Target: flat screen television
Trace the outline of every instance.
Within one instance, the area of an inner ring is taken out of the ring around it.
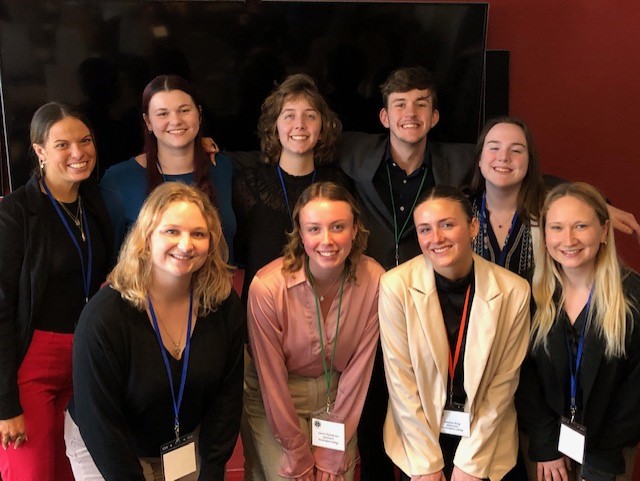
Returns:
[[[100,171],[141,151],[141,114],[139,106],[142,89],[157,73],[177,73],[191,80],[202,98],[206,132],[225,150],[255,150],[260,146],[255,130],[261,104],[275,83],[292,73],[305,72],[313,76],[347,130],[382,131],[377,117],[381,105],[379,86],[391,70],[400,66],[422,65],[435,74],[440,86],[439,99],[441,120],[429,137],[447,141],[473,142],[484,119],[484,72],[488,5],[483,3],[326,2],[240,1],[60,1],[0,0],[0,75],[2,98],[2,155],[13,189],[26,181],[35,163],[29,152],[29,120],[38,106],[50,100],[60,100],[79,107],[87,114],[95,130],[99,155]]]

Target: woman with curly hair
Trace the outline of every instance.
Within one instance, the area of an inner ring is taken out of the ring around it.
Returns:
[[[353,480],[356,455],[356,430],[370,378],[378,336],[377,296],[379,279],[384,270],[374,260],[364,255],[368,233],[361,224],[359,207],[345,188],[330,182],[312,184],[301,195],[293,212],[294,228],[284,255],[258,271],[249,290],[248,323],[252,362],[248,365],[245,381],[245,423],[243,427],[243,440],[249,440],[255,452],[245,451],[247,469],[253,480]],[[334,422],[335,438],[322,432],[325,421]],[[327,442],[327,436],[336,443]]]
[[[223,480],[226,462],[232,454],[240,424],[243,365],[244,317],[240,301],[232,289],[232,268],[227,264],[228,252],[217,212],[206,195],[198,189],[179,182],[162,184],[151,193],[124,245],[117,265],[108,278],[109,284],[96,295],[83,311],[77,328],[73,359],[74,394],[65,423],[67,451],[77,480],[145,480],[162,479],[162,472],[173,472],[176,479],[199,470],[199,480]],[[177,467],[170,462],[172,451],[165,446],[166,455],[161,458],[161,447],[170,442],[180,447],[183,459]]]
[[[320,93],[312,78],[304,74],[296,74],[288,77],[265,99],[258,125],[258,131],[261,141],[261,164],[241,171],[234,180],[234,208],[238,222],[238,232],[235,245],[239,262],[245,267],[245,279],[242,300],[246,300],[250,283],[257,270],[281,255],[287,241],[286,232],[293,228],[292,209],[303,190],[314,182],[326,180],[345,184],[346,179],[335,164],[337,139],[341,132],[341,123]]]

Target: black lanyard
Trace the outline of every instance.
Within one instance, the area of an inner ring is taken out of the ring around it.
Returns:
[[[80,259],[83,281],[83,288],[85,296],[85,305],[88,301],[92,272],[92,263],[93,259],[92,254],[92,246],[89,225],[86,214],[86,209],[82,209],[81,213],[83,220],[83,225],[86,230],[87,246],[87,265],[85,269],[84,257],[80,246],[69,225],[67,220],[47,185],[44,178],[42,178],[41,182],[46,193],[69,235],[78,253]]]
[[[190,293],[189,308],[187,323],[186,345],[183,354],[183,364],[178,395],[176,400],[172,374],[167,354],[161,337],[156,315],[149,295],[147,295],[148,306],[156,335],[168,376],[174,410],[174,430],[177,441],[180,436],[179,412],[184,392],[186,381],[190,350],[193,300],[193,292]]]

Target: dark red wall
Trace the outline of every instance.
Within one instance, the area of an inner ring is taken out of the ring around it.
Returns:
[[[511,82],[510,103],[511,114],[522,117],[532,129],[540,152],[544,171],[570,179],[587,181],[599,187],[615,206],[631,211],[640,219],[640,3],[633,0],[491,0],[489,14],[488,49],[508,49],[511,53],[510,78]],[[624,260],[640,271],[640,245],[629,236],[617,235],[617,244]]]

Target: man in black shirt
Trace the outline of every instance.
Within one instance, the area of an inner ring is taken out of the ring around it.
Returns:
[[[473,170],[474,146],[470,144],[444,144],[427,141],[428,132],[438,123],[437,90],[433,77],[422,67],[395,69],[381,87],[383,106],[379,115],[381,123],[388,129],[388,134],[344,133],[340,142],[339,153],[341,167],[354,182],[366,227],[371,231],[367,252],[387,270],[420,254],[412,216],[415,203],[420,194],[439,184],[459,186],[469,181]],[[388,481],[395,478],[394,466],[383,450],[382,431],[387,408],[388,395],[383,368],[381,350],[378,349],[370,386],[358,431],[362,481]]]

